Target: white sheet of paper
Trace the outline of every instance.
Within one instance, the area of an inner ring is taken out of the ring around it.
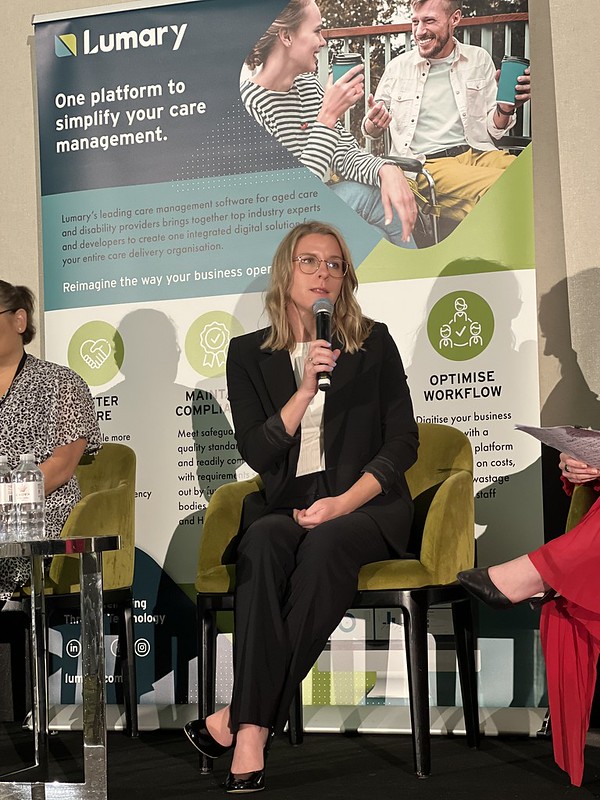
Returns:
[[[516,429],[521,430],[531,435],[545,444],[557,449],[557,450],[568,454],[592,467],[600,468],[600,431],[592,429],[569,426],[537,427],[522,425],[515,425]]]

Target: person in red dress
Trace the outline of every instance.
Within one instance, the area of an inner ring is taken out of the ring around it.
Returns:
[[[600,570],[600,496],[576,527],[532,552],[497,566],[467,570],[458,574],[457,579],[471,594],[495,608],[504,609],[526,601],[542,606],[540,633],[546,664],[549,704],[552,722],[553,747],[556,764],[568,773],[573,785],[581,786],[584,764],[584,749],[596,679],[596,665],[600,651],[600,593],[596,587]],[[600,471],[561,452],[560,465],[565,489],[570,495],[573,484],[593,483],[593,488],[600,492]]]

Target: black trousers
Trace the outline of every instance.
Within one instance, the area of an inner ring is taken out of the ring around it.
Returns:
[[[234,645],[234,685],[231,706],[232,731],[236,731],[241,723],[248,723],[281,730],[286,722],[290,705],[297,687],[313,666],[331,634],[351,604],[357,589],[358,572],[363,564],[395,557],[376,524],[366,514],[359,511],[327,522],[309,531],[295,523],[288,512],[265,515],[252,524],[242,536],[237,549]],[[398,519],[398,524],[410,524],[408,507],[406,521]]]

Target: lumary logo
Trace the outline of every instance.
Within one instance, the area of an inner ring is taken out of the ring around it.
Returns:
[[[140,31],[133,30],[99,34],[97,36],[89,29],[83,30],[82,55],[92,55],[100,52],[106,53],[131,49],[166,46],[170,45],[173,51],[177,51],[180,47],[187,29],[187,22],[180,25],[169,25],[152,28],[146,28]],[[77,40],[75,34],[66,34],[55,37],[55,54],[59,57],[78,55]]]
[[[55,36],[55,53],[57,57],[77,56],[77,40],[75,34],[65,34],[60,36]]]

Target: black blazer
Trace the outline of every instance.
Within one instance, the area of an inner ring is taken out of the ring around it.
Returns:
[[[327,391],[324,407],[324,447],[328,484],[334,496],[350,488],[364,471],[374,474],[382,486],[382,493],[360,508],[376,521],[389,544],[400,555],[405,552],[409,531],[399,529],[398,520],[407,518],[405,507],[399,515],[399,505],[412,505],[404,474],[417,458],[418,432],[402,362],[394,341],[384,323],[376,323],[361,350],[355,354],[341,353],[331,379],[331,388]],[[279,412],[297,389],[288,350],[260,350],[269,329],[263,329],[231,340],[227,361],[227,382],[236,439],[241,456],[262,478],[264,491],[247,496],[244,508],[243,527],[278,507],[278,497],[295,476],[300,444],[300,431],[291,437],[285,430]],[[332,347],[339,347],[340,343],[333,340]]]

